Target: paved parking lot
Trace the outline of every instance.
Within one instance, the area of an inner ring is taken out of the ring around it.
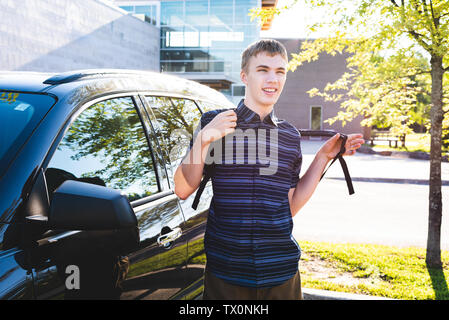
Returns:
[[[297,240],[360,243],[370,243],[401,246],[415,246],[426,247],[428,214],[428,199],[429,187],[425,182],[429,176],[429,162],[425,160],[389,157],[363,154],[359,153],[351,157],[346,157],[350,173],[353,178],[355,194],[349,196],[340,165],[337,161],[328,171],[325,178],[321,181],[315,193],[306,205],[294,218],[294,235]],[[449,186],[443,186],[443,210],[442,237],[441,241],[442,249],[449,250]],[[322,142],[318,141],[304,141],[302,146],[304,161],[301,175],[305,172]],[[449,181],[449,163],[442,163],[442,177],[443,181]]]

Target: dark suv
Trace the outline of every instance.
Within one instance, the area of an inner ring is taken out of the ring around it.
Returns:
[[[55,75],[22,72],[0,73],[0,299],[59,299],[63,298],[138,299],[195,299],[201,295],[204,260],[203,238],[208,207],[213,192],[208,184],[196,211],[191,208],[194,195],[182,201],[174,193],[173,175],[185,152],[202,112],[217,108],[234,107],[222,94],[198,83],[158,73],[118,70],[86,70]]]

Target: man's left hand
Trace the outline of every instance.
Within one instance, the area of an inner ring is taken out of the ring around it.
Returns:
[[[330,160],[334,158],[340,152],[342,140],[338,138],[340,138],[340,134],[338,133],[331,138],[321,147],[319,152]],[[345,146],[345,152],[342,156],[347,156],[354,155],[357,149],[361,147],[361,145],[365,142],[362,134],[349,134]]]

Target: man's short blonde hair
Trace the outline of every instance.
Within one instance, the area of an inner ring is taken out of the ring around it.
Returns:
[[[284,45],[278,41],[273,39],[262,39],[255,42],[250,45],[244,50],[242,54],[241,65],[241,70],[247,73],[247,69],[249,62],[250,58],[256,56],[262,52],[266,53],[271,56],[274,56],[278,54],[282,56],[287,62],[288,60],[287,50]]]

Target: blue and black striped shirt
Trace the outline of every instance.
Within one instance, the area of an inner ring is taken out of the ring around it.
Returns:
[[[212,180],[213,194],[209,211],[205,237],[205,248],[207,260],[207,267],[215,276],[235,285],[250,287],[271,287],[281,284],[295,275],[297,271],[301,250],[292,234],[293,225],[288,196],[289,188],[295,188],[298,183],[302,160],[300,145],[300,132],[286,121],[277,119],[273,111],[261,121],[259,115],[247,107],[242,100],[235,110],[238,119],[235,132],[211,144],[211,155],[206,162],[214,160]],[[212,119],[219,111],[213,110],[203,114],[201,121],[202,127]]]

